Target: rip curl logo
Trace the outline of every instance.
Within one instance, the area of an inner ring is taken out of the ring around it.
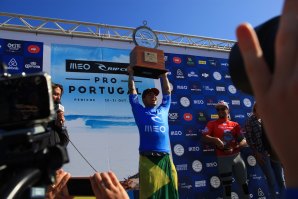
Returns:
[[[122,68],[117,66],[107,66],[103,64],[99,63],[95,63],[98,65],[98,69],[102,71],[108,72],[109,71],[119,71],[124,72],[128,70],[126,68]]]
[[[101,70],[106,71],[108,71],[106,66],[102,64],[96,63],[98,64],[98,68]]]
[[[168,100],[164,100],[163,99],[162,104],[167,104]]]
[[[150,115],[152,120],[158,123],[163,123],[163,121],[161,117],[160,118],[161,114],[162,113],[158,113],[156,116],[156,114],[152,114],[151,112],[146,112],[147,115]]]

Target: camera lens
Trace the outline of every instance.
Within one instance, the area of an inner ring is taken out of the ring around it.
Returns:
[[[265,60],[267,63],[272,74],[274,70],[275,52],[274,54],[275,46],[275,38],[277,33],[279,21],[280,16],[277,16],[256,27],[255,30],[259,40],[264,56]],[[244,62],[239,48],[238,43],[236,43],[231,50],[229,57],[229,65],[230,73],[232,81],[236,88],[248,94],[253,95],[253,92],[245,70]]]

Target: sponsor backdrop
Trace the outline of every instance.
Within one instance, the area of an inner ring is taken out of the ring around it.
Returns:
[[[43,43],[41,42],[23,41],[16,40],[0,39],[0,61],[6,65],[8,69],[7,73],[14,74],[19,74],[22,72],[28,73],[32,73],[41,72],[43,68],[42,69],[43,61]],[[1,70],[2,72],[2,67]]]
[[[179,177],[179,190],[182,198],[221,198],[222,193],[222,189],[217,170],[217,163],[214,148],[204,144],[201,141],[201,132],[205,127],[208,121],[218,118],[214,106],[218,101],[223,100],[229,104],[230,108],[230,115],[232,120],[237,122],[243,127],[248,116],[250,116],[252,107],[254,100],[251,96],[247,95],[236,89],[231,80],[228,67],[228,60],[210,57],[205,57],[174,54],[165,54],[166,66],[170,71],[169,79],[172,84],[172,102],[169,116],[170,132],[173,158]],[[268,198],[268,189],[266,185],[264,177],[260,169],[256,164],[256,159],[252,156],[249,148],[242,149],[242,156],[247,166],[249,183],[249,190],[251,194],[251,198]],[[240,197],[239,188],[233,178],[233,187],[232,198],[236,199]]]
[[[88,165],[90,164],[98,171],[104,171],[111,170],[115,171],[120,180],[136,174],[138,170],[138,148],[139,140],[138,131],[131,110],[128,99],[126,67],[129,60],[130,50],[57,44],[51,44],[51,73],[53,82],[59,83],[64,86],[64,92],[61,103],[65,106],[66,124],[69,131],[71,142],[68,147],[71,162],[65,165],[64,169],[70,172],[74,176],[91,176],[95,171]],[[179,54],[171,54],[165,53],[166,67],[170,71],[169,78],[172,88],[172,102],[169,116],[170,132],[173,159],[178,173],[179,181],[179,190],[181,198],[221,198],[222,189],[217,170],[217,164],[213,148],[200,142],[201,132],[208,121],[218,118],[213,105],[220,100],[227,101],[231,109],[231,119],[238,122],[243,126],[245,121],[250,114],[254,99],[238,90],[233,86],[229,73],[227,59],[222,59],[211,57],[191,56]],[[0,57],[8,67],[10,73],[28,72],[29,73],[42,71],[43,44],[39,42],[20,41],[0,39]],[[244,148],[241,153],[246,163],[248,171],[249,187],[251,198],[268,198],[268,189],[264,177],[249,148]],[[151,79],[135,77],[136,85],[139,94],[148,87],[155,87],[160,88],[160,81]],[[240,197],[238,193],[239,188],[234,181],[232,197],[236,199]],[[77,149],[85,156],[89,164],[82,158]]]

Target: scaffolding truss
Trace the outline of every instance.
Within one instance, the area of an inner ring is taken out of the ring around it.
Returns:
[[[57,19],[17,14],[0,12],[0,30],[35,33],[36,34],[43,34],[64,36],[92,38],[104,40],[111,40],[127,42],[133,42],[132,35],[135,28],[103,24],[83,22],[79,21]],[[159,41],[159,45],[163,45],[208,50],[225,52],[229,52],[236,41],[205,37],[168,32],[156,31],[154,29]]]

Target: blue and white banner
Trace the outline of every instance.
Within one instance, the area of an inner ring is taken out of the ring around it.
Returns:
[[[66,122],[69,132],[70,138],[76,146],[86,157],[95,168],[99,171],[113,170],[120,179],[126,178],[135,174],[138,172],[138,152],[139,138],[138,131],[132,113],[128,98],[128,77],[126,74],[126,67],[128,66],[130,50],[126,50],[105,48],[67,45],[53,44],[51,47],[51,73],[53,82],[62,84],[64,88],[64,93],[62,97],[62,102],[65,108]],[[65,165],[65,169],[69,171],[75,176],[89,176],[94,172],[78,153],[70,143],[68,147],[70,158],[70,163]],[[152,87],[156,87],[154,80],[143,78],[135,78],[138,93],[142,93],[145,88]]]

